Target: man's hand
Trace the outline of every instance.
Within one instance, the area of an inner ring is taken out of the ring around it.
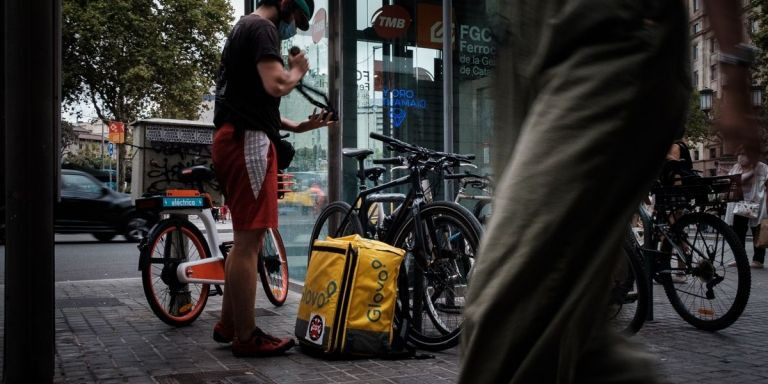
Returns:
[[[300,132],[304,132],[326,126],[333,128],[337,122],[332,120],[334,114],[330,112],[317,113],[317,108],[314,108],[312,116],[311,114],[307,120],[299,124],[298,128]]]
[[[300,78],[304,76],[309,68],[309,64],[308,59],[303,51],[301,51],[295,55],[289,55],[288,59],[289,65],[291,71],[296,71]]]
[[[332,128],[336,126],[336,121],[332,120],[334,115],[330,112],[318,113],[316,108],[315,108],[312,115],[310,115],[308,120],[298,123],[284,117],[281,118],[282,125],[281,129],[297,133],[302,133],[325,126]]]

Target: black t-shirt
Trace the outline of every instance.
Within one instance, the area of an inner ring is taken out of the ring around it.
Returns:
[[[251,14],[241,18],[236,24],[228,37],[223,50],[216,88],[216,101],[214,109],[214,126],[219,127],[225,123],[232,123],[239,130],[262,130],[273,138],[278,134],[281,124],[279,110],[280,98],[269,95],[264,88],[262,80],[258,72],[257,63],[264,59],[282,61],[279,49],[279,41],[277,29],[272,22],[257,15]]]

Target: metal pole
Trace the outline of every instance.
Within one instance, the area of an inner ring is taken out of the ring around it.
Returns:
[[[444,86],[443,95],[444,99],[443,104],[444,111],[443,115],[444,123],[444,151],[450,153],[454,152],[453,123],[453,70],[452,47],[452,4],[451,0],[443,0],[442,4],[443,8],[442,18],[443,24],[443,88]],[[444,183],[445,199],[452,202],[454,198],[453,182],[445,179]]]
[[[343,17],[341,0],[329,0],[329,14],[337,17],[327,17],[328,23],[328,51],[329,69],[328,90],[330,97],[334,102],[340,115],[335,129],[328,129],[328,191],[329,201],[337,201],[342,199],[342,157],[341,152],[342,144],[344,115],[345,111],[342,95],[343,91],[343,57],[341,40],[343,36]]]
[[[7,199],[6,209],[7,237],[5,252],[5,314],[3,368],[3,383],[51,383],[54,375],[54,282],[53,207],[57,185],[58,143],[60,76],[59,52],[60,42],[60,0],[5,0],[3,4],[3,27],[4,94],[14,96],[3,99],[5,144],[4,148],[6,185],[4,193]],[[35,169],[35,178],[29,176],[29,169]]]
[[[244,15],[247,15],[253,12],[254,10],[254,1],[252,0],[244,0]]]
[[[113,145],[114,152],[116,156],[116,164],[115,171],[116,169],[115,179],[116,183],[115,187],[115,191],[123,192],[121,184],[120,186],[119,184],[121,180],[120,177],[120,146],[118,145]],[[110,166],[111,164],[111,158],[110,160]],[[111,169],[110,171],[110,176],[111,174]]]
[[[101,168],[103,171],[104,167],[104,124],[103,120],[100,119],[101,123],[101,139],[100,146],[101,152],[100,150],[101,164]]]

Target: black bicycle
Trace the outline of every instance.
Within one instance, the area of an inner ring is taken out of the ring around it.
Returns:
[[[638,281],[644,277],[647,282],[646,298],[617,295],[618,299],[636,306],[636,311],[632,317],[632,330],[639,329],[645,319],[652,318],[652,280],[661,284],[673,308],[685,321],[702,330],[715,331],[728,327],[740,317],[746,307],[750,295],[751,274],[745,249],[731,228],[715,214],[721,212],[725,203],[734,200],[740,186],[733,176],[717,177],[696,177],[684,180],[681,185],[666,186],[658,184],[650,191],[655,197],[655,206],[649,210],[641,206],[633,220],[626,239],[625,253],[633,265],[643,265],[643,274],[637,273],[632,278]]]
[[[311,241],[326,236],[336,237],[355,233],[380,240],[406,250],[399,280],[400,302],[399,321],[408,323],[408,340],[418,347],[429,350],[441,350],[457,345],[462,325],[467,283],[470,278],[482,230],[476,218],[465,208],[453,202],[441,201],[427,202],[422,185],[423,178],[448,162],[470,161],[473,156],[444,153],[409,144],[387,136],[371,133],[371,138],[382,141],[392,150],[406,156],[372,161],[377,164],[407,165],[408,175],[382,184],[375,182],[383,172],[383,168],[365,169],[363,160],[373,152],[366,149],[345,151],[347,156],[357,158],[360,166],[358,177],[361,181],[361,189],[353,205],[342,202],[331,203],[319,215],[313,229]],[[410,186],[406,195],[379,193],[398,186]],[[376,208],[388,203],[398,206],[386,214],[372,212],[381,212]],[[365,187],[365,180],[374,180],[374,187]]]

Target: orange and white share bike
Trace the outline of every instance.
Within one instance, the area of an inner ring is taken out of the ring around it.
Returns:
[[[214,173],[204,165],[181,170],[181,181],[197,185],[197,190],[169,190],[163,195],[137,199],[135,204],[139,210],[151,210],[163,216],[139,245],[140,253],[139,265],[144,292],[152,311],[165,323],[176,326],[188,325],[202,313],[210,294],[223,294],[222,287],[225,281],[224,262],[233,242],[220,242],[215,222],[211,211],[212,205],[210,196],[204,192],[203,183],[214,179]],[[286,301],[289,281],[287,259],[282,239],[277,229],[268,229],[258,257],[258,270],[266,296],[277,307]],[[193,215],[201,218],[205,231],[205,235],[188,218]],[[288,192],[283,188],[291,182],[279,182],[280,192]],[[281,181],[289,179],[290,175],[282,175]]]

